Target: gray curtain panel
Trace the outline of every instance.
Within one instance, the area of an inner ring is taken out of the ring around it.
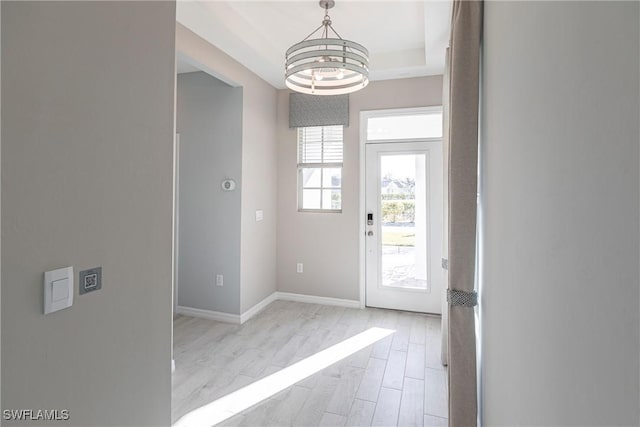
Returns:
[[[473,426],[477,424],[477,398],[474,301],[476,241],[476,230],[479,87],[479,68],[483,2],[479,0],[453,0],[449,64],[450,69],[449,126],[449,287],[447,292],[449,301],[448,365],[449,387],[449,425],[454,427],[463,426]]]

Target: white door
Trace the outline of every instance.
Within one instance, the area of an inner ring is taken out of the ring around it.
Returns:
[[[430,313],[441,313],[441,299],[443,288],[441,271],[443,210],[442,144],[440,140],[415,142],[366,143],[365,231],[366,235],[365,297],[367,306]]]

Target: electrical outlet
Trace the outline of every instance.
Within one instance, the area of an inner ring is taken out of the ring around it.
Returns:
[[[223,275],[219,274],[217,275],[216,276],[216,286],[222,287],[223,285]]]
[[[303,263],[297,263],[297,265],[296,269],[297,273],[303,273]]]

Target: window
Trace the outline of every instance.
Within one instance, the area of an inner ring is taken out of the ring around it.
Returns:
[[[437,112],[404,114],[400,115],[389,115],[374,117],[370,117],[367,122],[367,141],[374,141],[425,138],[442,138],[442,111]]]
[[[298,209],[304,211],[341,212],[342,207],[341,200],[341,187],[343,160],[343,126],[298,127]]]

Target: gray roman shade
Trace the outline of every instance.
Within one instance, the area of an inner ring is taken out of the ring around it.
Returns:
[[[289,118],[289,128],[321,126],[340,125],[349,126],[349,99],[348,95],[341,95],[321,96],[296,93],[290,93]]]

